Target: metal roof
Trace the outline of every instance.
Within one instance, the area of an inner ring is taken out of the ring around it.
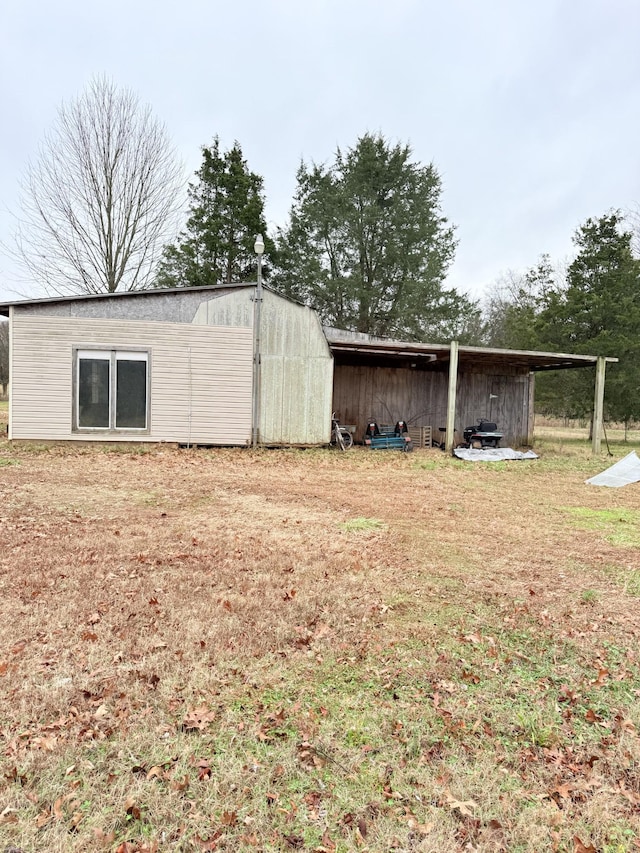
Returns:
[[[324,331],[334,356],[344,363],[403,363],[429,370],[444,369],[450,359],[450,345],[408,342],[382,338],[328,327],[324,327]],[[535,372],[550,370],[583,368],[595,366],[598,356],[549,352],[528,351],[468,346],[458,346],[458,362],[461,367],[476,366],[495,367],[507,365]],[[618,362],[617,358],[607,357],[606,362]]]
[[[331,327],[324,327],[325,336],[335,357],[344,363],[393,364],[403,363],[423,369],[444,369],[450,358],[450,345],[399,341]],[[494,367],[507,365],[535,372],[551,370],[591,367],[596,364],[598,356],[549,352],[527,351],[467,346],[460,346],[458,350],[458,362],[461,367],[476,366]],[[0,316],[9,316],[10,307],[16,307],[106,299],[178,295],[185,292],[210,292],[255,287],[255,281],[226,284],[103,293],[81,294],[66,296],[57,296],[0,303]],[[617,362],[618,358],[606,357],[607,362]]]

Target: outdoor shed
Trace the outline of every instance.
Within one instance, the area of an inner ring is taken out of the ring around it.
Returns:
[[[257,284],[250,283],[26,300],[0,305],[0,314],[10,318],[9,438],[23,440],[143,441],[212,446],[221,445],[313,446],[329,443],[332,410],[353,429],[359,442],[369,418],[392,426],[399,418],[409,422],[416,445],[431,446],[431,438],[443,441],[449,450],[462,439],[462,431],[481,417],[498,423],[506,444],[515,447],[533,444],[535,373],[548,370],[595,368],[593,452],[600,448],[606,362],[618,360],[599,356],[520,351],[398,341],[322,326],[315,311]]]
[[[173,289],[28,300],[0,306],[0,313],[10,318],[10,375],[9,438],[30,440],[143,441],[207,445],[249,445],[254,438],[267,445],[311,445],[329,442],[333,360],[316,313],[261,286],[259,309],[257,284]],[[261,317],[259,335],[255,316]]]

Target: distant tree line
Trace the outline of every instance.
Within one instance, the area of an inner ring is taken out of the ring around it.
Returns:
[[[573,235],[577,254],[560,274],[545,254],[528,272],[507,274],[490,286],[484,299],[476,301],[445,284],[457,245],[454,227],[441,212],[442,181],[434,164],[417,163],[408,144],[393,144],[381,134],[363,134],[351,148],[337,150],[330,164],[300,163],[288,223],[267,234],[263,177],[250,170],[238,142],[224,152],[217,137],[202,149],[202,164],[189,186],[185,225],[173,242],[165,242],[159,262],[155,261],[155,251],[176,207],[178,166],[163,129],[132,95],[99,78],[79,100],[61,108],[57,124],[27,176],[23,217],[16,238],[16,253],[47,288],[57,293],[110,291],[146,287],[182,287],[256,280],[255,234],[262,233],[265,244],[263,275],[274,289],[314,307],[324,324],[382,336],[438,343],[456,339],[463,344],[618,356],[620,363],[608,369],[605,416],[625,422],[640,419],[640,268],[634,248],[640,229],[631,230],[618,210],[587,221]],[[593,371],[571,370],[539,376],[536,399],[546,412],[567,417],[588,417],[592,406]]]

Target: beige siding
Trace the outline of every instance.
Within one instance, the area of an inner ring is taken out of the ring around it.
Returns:
[[[140,440],[203,444],[245,444],[251,441],[252,329],[157,322],[34,317],[14,311],[12,334],[12,368],[11,437],[15,439]],[[146,433],[73,433],[72,427],[73,347],[96,346],[148,349],[150,362],[150,431]]]

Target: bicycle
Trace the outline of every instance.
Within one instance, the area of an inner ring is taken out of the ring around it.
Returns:
[[[353,437],[350,431],[345,427],[340,426],[339,421],[334,412],[332,415],[332,423],[330,443],[333,446],[343,450],[349,449],[353,444]]]

